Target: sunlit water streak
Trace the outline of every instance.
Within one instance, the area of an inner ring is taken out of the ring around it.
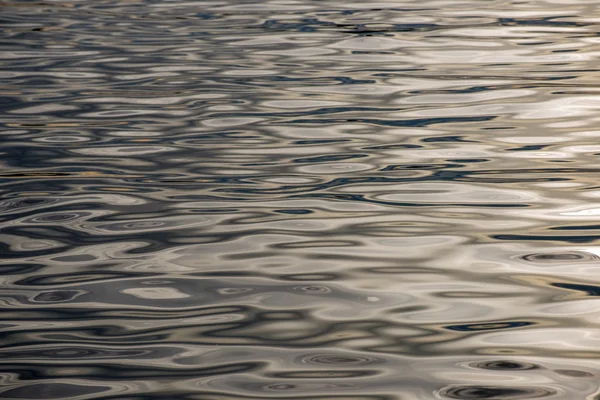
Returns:
[[[178,0],[16,1],[1,3],[0,85],[1,131],[0,210],[1,282],[0,397],[8,399],[220,400],[233,399],[441,400],[448,399],[599,399],[600,235],[600,143],[600,72],[600,11],[595,0],[408,0],[351,2],[300,0],[256,2],[241,0],[189,1]]]

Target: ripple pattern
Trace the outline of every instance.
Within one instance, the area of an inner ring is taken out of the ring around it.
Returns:
[[[70,0],[14,0],[0,4],[0,306],[0,397],[8,399],[137,400],[331,399],[338,400],[550,399],[557,400],[599,400],[600,232],[600,144],[599,42],[600,10],[595,0],[410,0],[346,2],[337,0],[109,0],[94,2]]]

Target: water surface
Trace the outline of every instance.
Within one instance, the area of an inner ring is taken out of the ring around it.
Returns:
[[[276,0],[161,1],[157,0],[55,1],[2,2],[0,58],[0,208],[1,300],[0,388],[3,399],[134,400],[333,399],[337,400],[522,399],[597,400],[600,369],[600,241],[600,88],[600,11],[595,0],[396,0],[392,1]]]

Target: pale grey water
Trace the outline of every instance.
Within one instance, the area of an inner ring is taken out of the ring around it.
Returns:
[[[417,400],[442,399],[599,399],[600,353],[600,73],[600,3],[596,0],[285,1],[18,1],[0,2],[1,276],[0,396],[4,399],[207,400],[254,399]]]

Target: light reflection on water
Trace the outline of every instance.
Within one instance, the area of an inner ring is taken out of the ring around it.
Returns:
[[[600,12],[595,0],[390,1],[205,1],[111,0],[100,2],[18,0],[1,5],[0,105],[2,109],[0,190],[1,304],[0,390],[6,399],[188,399],[192,400],[260,399],[416,400],[433,399],[596,399],[598,395],[600,288],[595,272],[600,265],[599,139],[600,99],[598,68]]]

